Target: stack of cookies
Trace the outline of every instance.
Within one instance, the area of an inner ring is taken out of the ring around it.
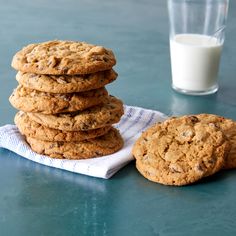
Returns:
[[[122,148],[123,142],[118,130],[111,125],[118,122],[123,114],[123,106],[122,101],[108,94],[105,85],[112,82],[117,78],[117,74],[112,68],[116,62],[114,55],[112,51],[103,47],[89,44],[83,42],[61,41],[50,41],[42,43],[29,45],[17,53],[14,57],[12,63],[13,68],[19,71],[16,76],[19,85],[13,92],[9,99],[11,103],[16,109],[20,110],[15,117],[15,122],[21,133],[25,136],[28,143],[35,152],[55,158],[83,159],[106,155],[113,153]]]
[[[136,166],[139,172],[146,178],[152,181],[167,185],[184,185],[193,183],[205,177],[212,175],[222,169],[236,168],[236,122],[230,119],[210,114],[199,114],[197,115],[192,115],[175,118],[171,118],[162,123],[159,123],[146,130],[137,141],[133,148],[133,154],[136,159]]]

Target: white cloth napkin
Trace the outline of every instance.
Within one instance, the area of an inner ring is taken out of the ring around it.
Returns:
[[[157,122],[165,120],[167,116],[160,112],[131,106],[124,106],[125,112],[120,121],[120,122],[114,126],[119,129],[124,141],[124,147],[119,151],[111,155],[95,158],[83,160],[54,159],[47,156],[38,154],[31,150],[24,138],[19,132],[15,125],[7,125],[0,127],[0,147],[5,148],[16,153],[21,156],[41,164],[86,175],[108,179],[129,162],[134,159],[131,153],[133,144],[143,131],[153,124]]]

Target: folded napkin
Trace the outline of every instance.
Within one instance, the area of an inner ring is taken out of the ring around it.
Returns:
[[[124,140],[124,147],[119,151],[111,155],[96,158],[81,160],[54,159],[47,156],[38,154],[31,150],[29,146],[26,142],[24,138],[19,132],[15,125],[7,125],[0,127],[0,147],[5,148],[16,153],[21,156],[41,164],[53,167],[91,176],[103,178],[108,179],[113,175],[120,169],[133,159],[131,152],[133,144],[140,135],[146,128],[155,123],[164,120],[168,117],[163,114],[157,111],[149,110],[137,107],[129,106],[124,106],[125,112],[120,121],[120,122],[114,126],[119,129],[122,136]]]

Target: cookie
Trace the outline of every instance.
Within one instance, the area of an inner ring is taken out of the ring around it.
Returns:
[[[117,129],[112,128],[108,133],[100,137],[84,141],[78,142],[55,142],[43,141],[35,139],[30,137],[26,137],[27,141],[30,145],[32,149],[36,152],[40,154],[47,155],[53,158],[80,159],[84,159],[102,156],[111,154],[116,152],[122,148],[123,144],[123,140]]]
[[[79,111],[71,113],[66,113],[51,115],[47,115],[40,113],[28,113],[29,117],[36,122],[48,127],[61,130],[68,131],[88,130],[95,129],[111,125],[119,121],[124,112],[123,107],[123,103],[118,99],[114,97],[110,96],[107,102],[102,105],[95,106],[87,109],[83,111]]]
[[[226,159],[225,166],[224,164],[223,169],[229,169],[236,168],[236,143],[235,126],[234,129],[228,133],[231,137],[230,141],[231,145],[232,146]],[[236,123],[235,124],[236,126]]]
[[[226,158],[223,168],[226,169],[236,168],[236,122],[230,119],[229,119],[219,116],[211,114],[198,114],[200,115],[196,115],[202,122],[211,123],[215,125],[222,130],[222,131],[228,138],[231,144],[231,149],[230,147],[229,153]]]
[[[192,183],[202,178],[213,174],[222,168],[224,164],[225,157],[230,145],[228,140],[220,129],[213,125],[201,122],[196,116],[186,116],[184,117],[170,119],[160,124],[156,124],[150,128],[146,130],[136,142],[133,148],[132,152],[137,161],[137,169],[148,179],[152,181],[167,185],[184,185]]]
[[[70,93],[87,91],[103,87],[107,84],[113,82],[117,77],[117,73],[113,70],[108,70],[106,71],[98,72],[93,74],[83,75],[74,75],[70,76],[66,75],[62,75],[58,76],[54,75],[41,75],[30,73],[24,73],[19,71],[16,76],[16,80],[22,85],[27,88],[33,89],[44,92],[57,93]]]
[[[111,128],[111,126],[107,126],[97,129],[86,131],[65,131],[49,128],[46,127],[32,120],[28,117],[27,113],[21,111],[16,114],[16,115],[14,120],[21,134],[25,135],[25,136],[44,141],[55,141],[76,142],[94,138],[101,136],[107,133]]]
[[[46,114],[55,114],[65,112],[73,112],[79,110],[83,110],[90,107],[106,102],[108,98],[108,93],[106,89],[102,88],[85,92],[77,93],[62,94],[50,93],[43,92],[26,88],[21,85],[19,85],[12,94],[9,99],[10,103],[17,109],[27,112],[38,112]]]
[[[116,63],[115,57],[112,51],[103,47],[90,44],[84,42],[66,41],[55,40],[36,44],[31,44],[25,47],[14,55],[12,62],[12,67],[19,71],[40,74],[62,75],[65,74],[69,75],[84,74],[88,74],[111,69]]]

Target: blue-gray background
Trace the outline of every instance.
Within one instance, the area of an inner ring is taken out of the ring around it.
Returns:
[[[236,210],[235,203],[236,190],[235,186],[236,174],[234,170],[222,172],[211,178],[196,185],[181,188],[167,187],[149,182],[137,173],[133,163],[124,168],[110,180],[102,180],[74,174],[50,168],[33,163],[0,148],[0,235],[141,235],[235,235]],[[166,0],[53,0],[16,0],[6,1],[0,0],[0,125],[13,122],[13,118],[16,111],[9,105],[8,98],[12,90],[17,84],[15,80],[16,72],[10,66],[12,57],[20,48],[30,43],[56,39],[81,40],[111,48],[115,52],[117,59],[117,64],[115,68],[119,74],[117,81],[108,86],[110,93],[119,97],[127,104],[145,107],[159,110],[169,115],[174,115],[205,112],[218,114],[236,119],[236,85],[235,81],[236,69],[236,13],[236,2],[231,0],[225,43],[220,70],[220,90],[216,95],[201,97],[193,97],[176,94],[171,88],[171,80],[168,37],[168,22],[166,4]]]

